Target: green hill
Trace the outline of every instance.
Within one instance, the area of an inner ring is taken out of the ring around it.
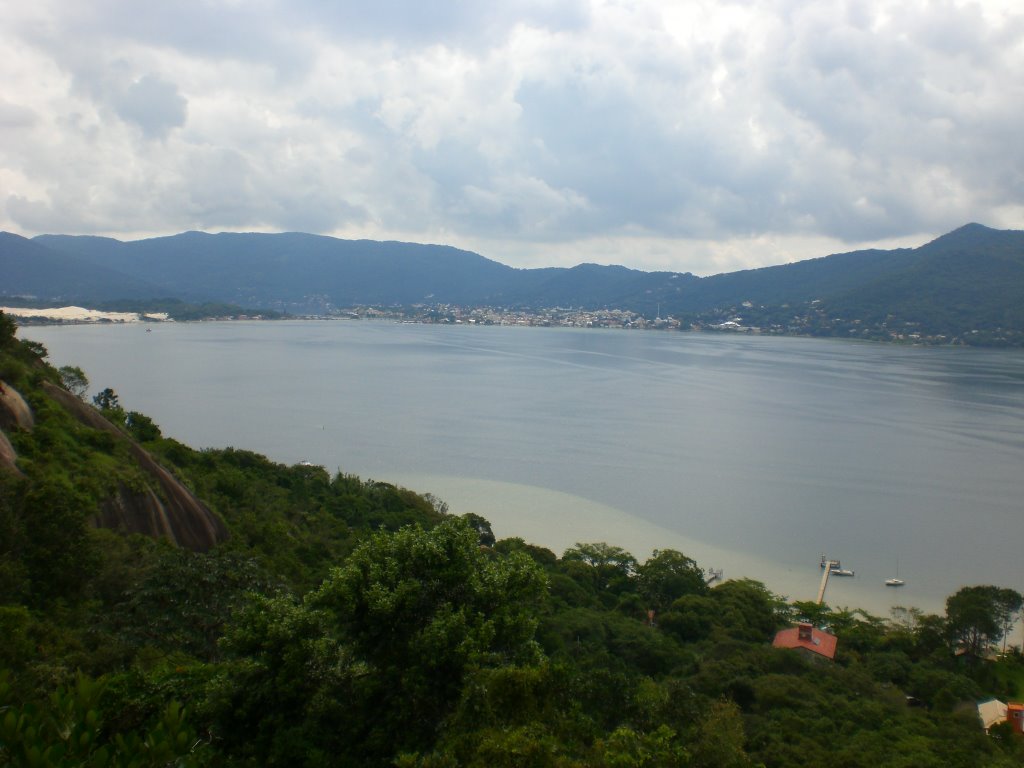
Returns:
[[[217,303],[301,313],[325,313],[352,306],[401,307],[448,304],[532,309],[564,307],[629,310],[650,318],[671,316],[701,327],[713,327],[737,316],[742,326],[775,333],[806,333],[880,339],[913,337],[948,342],[1024,345],[1024,234],[970,224],[918,248],[849,252],[783,265],[700,278],[687,273],[643,272],[622,267],[585,264],[571,268],[513,269],[470,252],[444,246],[392,242],[350,241],[305,234],[188,233],[127,243],[107,238],[48,235],[29,240],[8,234],[0,234],[0,283],[6,296],[27,295],[94,304],[129,298],[153,300],[168,297],[192,303]]]
[[[972,330],[992,332],[998,329],[1024,331],[1024,232],[992,230],[972,223],[914,250],[916,258],[899,271],[835,293],[827,298],[827,305],[834,313],[863,318],[867,321],[882,321],[891,316],[890,322],[915,324],[938,333],[956,335]]]

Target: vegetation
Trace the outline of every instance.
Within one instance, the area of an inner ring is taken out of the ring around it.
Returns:
[[[285,466],[237,449],[196,451],[163,436],[149,417],[124,409],[112,388],[100,392],[96,405],[201,496],[229,527],[230,539],[209,553],[190,552],[153,539],[90,527],[93,512],[117,484],[145,482],[118,443],[72,420],[39,386],[43,380],[75,387],[78,375],[46,366],[44,349],[16,341],[13,325],[0,314],[0,373],[31,403],[37,422],[31,431],[10,430],[21,474],[0,468],[0,718],[0,764],[76,766],[579,766],[926,766],[1014,766],[1024,761],[1024,738],[982,732],[973,705],[984,697],[1024,698],[1024,659],[1017,648],[991,659],[1021,608],[1021,594],[993,586],[967,586],[949,598],[944,616],[903,609],[890,619],[808,603],[788,604],[757,582],[731,580],[709,589],[699,564],[676,550],[657,550],[643,562],[613,544],[583,541],[560,555],[518,539],[495,540],[485,518],[448,515],[442,502],[398,488],[308,466]],[[835,663],[816,663],[770,645],[773,633],[799,617],[827,626],[840,638]]]
[[[762,332],[921,343],[1005,346],[1024,346],[1024,232],[995,230],[971,223],[918,248],[861,251],[701,278],[688,273],[644,272],[623,267],[585,264],[570,268],[514,269],[472,253],[442,246],[343,240],[298,233],[189,233],[128,243],[106,238],[45,235],[31,240],[0,232],[0,281],[9,292],[105,303],[107,309],[166,311],[176,318],[253,315],[258,310],[240,311],[234,304],[302,313],[327,314],[351,307],[412,308],[420,316],[437,319],[446,305],[534,312],[555,307],[633,312],[649,320],[673,318],[662,327],[741,328]],[[192,303],[152,298],[171,295]]]

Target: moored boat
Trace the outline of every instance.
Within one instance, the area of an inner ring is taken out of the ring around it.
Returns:
[[[896,576],[885,580],[885,585],[891,587],[899,587],[904,585],[905,581],[899,578],[899,561],[897,558],[896,567]]]

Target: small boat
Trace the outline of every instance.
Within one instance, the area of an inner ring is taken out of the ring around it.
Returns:
[[[831,574],[835,576],[852,577],[856,576],[854,570],[834,567],[830,569]]]
[[[896,576],[885,580],[885,585],[889,587],[899,587],[905,584],[904,580],[899,578],[899,564],[897,558],[896,569]]]
[[[884,581],[885,585],[891,587],[899,587],[905,584],[904,580],[895,577],[893,578],[889,578]]]

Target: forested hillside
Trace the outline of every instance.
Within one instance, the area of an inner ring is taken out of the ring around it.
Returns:
[[[1000,646],[1022,597],[1011,589],[971,585],[951,596],[942,617],[907,609],[884,619],[850,609],[787,602],[756,582],[731,580],[709,588],[698,562],[670,549],[635,556],[609,543],[580,543],[560,555],[518,539],[495,540],[487,521],[477,515],[451,516],[439,499],[311,466],[284,466],[239,448],[198,451],[162,436],[158,425],[103,388],[90,406],[81,399],[88,385],[78,368],[52,369],[41,346],[17,340],[13,324],[0,313],[0,437],[0,764],[54,766],[390,766],[712,767],[833,765],[846,767],[1017,766],[1024,760],[1024,741],[1000,726],[986,736],[974,708],[985,697],[1024,699],[1024,661],[1017,650],[989,660],[989,648]],[[143,455],[161,468],[217,523],[210,546],[191,544],[137,518],[139,512],[177,515]],[[839,638],[835,661],[814,662],[791,650],[772,647],[772,636],[798,618],[826,627]],[[129,503],[152,494],[162,506]]]
[[[769,267],[703,277],[683,272],[648,272],[617,266],[584,264],[571,268],[515,269],[467,251],[445,246],[395,242],[353,241],[300,233],[189,233],[129,242],[109,238],[45,235],[30,239],[0,232],[0,295],[43,302],[82,302],[97,308],[126,300],[155,312],[171,298],[199,305],[233,304],[261,311],[326,314],[353,307],[399,308],[444,306],[513,308],[535,311],[552,308],[617,309],[636,313],[648,320],[671,317],[676,328],[741,329],[762,332],[879,340],[908,340],[945,344],[1024,345],[1024,232],[966,225],[917,248],[855,251]]]

